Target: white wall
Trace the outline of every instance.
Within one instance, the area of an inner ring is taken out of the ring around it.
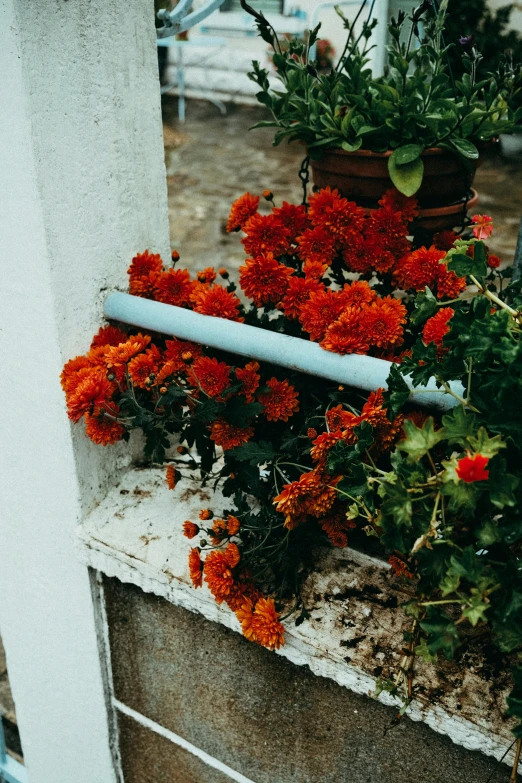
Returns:
[[[31,783],[113,783],[114,773],[109,738],[109,728],[88,571],[77,559],[74,530],[84,513],[99,501],[112,481],[119,450],[92,446],[78,427],[72,435],[58,378],[64,360],[86,350],[100,323],[103,291],[124,284],[126,268],[134,252],[147,248],[168,253],[167,207],[152,0],[0,0],[0,234],[2,321],[0,353],[2,357],[0,437],[0,625]]]

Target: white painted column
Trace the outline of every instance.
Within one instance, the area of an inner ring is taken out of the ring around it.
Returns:
[[[85,350],[99,324],[105,291],[124,283],[127,264],[138,249],[169,253],[166,193],[152,0],[0,0],[0,357],[0,629],[4,641],[30,783],[111,783],[116,779],[110,745],[109,721],[97,644],[95,616],[87,569],[77,561],[74,531],[82,516],[102,498],[125,451],[92,446],[78,428],[72,435],[58,379],[63,361]]]

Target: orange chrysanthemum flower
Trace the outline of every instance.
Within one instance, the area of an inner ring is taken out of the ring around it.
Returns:
[[[323,349],[340,354],[349,354],[353,353],[364,354],[369,350],[369,339],[365,329],[362,326],[361,311],[359,307],[348,307],[335,322],[328,327],[324,338],[320,344]]]
[[[274,601],[270,598],[265,598],[261,597],[257,601],[254,608],[251,626],[252,635],[257,643],[271,650],[279,649],[284,643],[284,628],[280,621],[274,605]]]
[[[356,417],[358,425],[363,420],[351,412],[346,410],[341,404],[329,409],[326,413],[325,417],[329,428],[331,432],[335,432],[344,430],[349,426],[357,426],[352,423]]]
[[[199,514],[199,519],[203,521],[206,521],[212,519],[214,515],[211,509],[202,509]]]
[[[118,345],[108,348],[106,354],[106,362],[108,367],[119,367],[125,365],[134,357],[146,349],[151,341],[150,335],[142,335],[140,332],[139,334],[128,337],[127,341]]]
[[[334,236],[321,226],[317,226],[306,230],[302,235],[297,238],[298,248],[298,255],[304,261],[311,261],[329,265],[336,255],[335,242]]]
[[[128,370],[129,376],[134,386],[145,389],[151,385],[150,375],[158,372],[160,357],[160,353],[157,347],[154,345],[145,352],[134,357],[128,364]]]
[[[200,356],[194,363],[191,368],[189,376],[203,391],[207,395],[214,398],[220,398],[223,393],[230,385],[230,372],[231,368],[224,362],[219,362],[217,359],[204,356]]]
[[[176,337],[171,340],[167,340],[165,344],[166,346],[164,357],[168,362],[172,362],[172,367],[174,372],[187,371],[187,365],[183,358],[183,354],[190,352],[195,360],[202,354],[202,346],[192,342],[179,340]]]
[[[309,197],[309,216],[313,226],[319,226],[325,229],[334,237],[336,241],[344,244],[361,231],[365,220],[365,211],[352,202],[340,196],[339,192],[328,187]]]
[[[229,543],[224,551],[220,550],[213,551],[209,553],[204,564],[204,578],[217,603],[220,604],[229,596],[234,586],[235,581],[233,571],[239,562],[240,558],[239,549],[235,543]]]
[[[414,289],[418,291],[422,290],[427,286],[432,286],[437,276],[439,266],[441,261],[445,258],[446,252],[437,248],[433,244],[429,249],[422,247],[406,256],[401,260],[396,270],[395,274],[400,285],[406,290]]]
[[[231,425],[223,419],[219,418],[211,424],[210,433],[210,438],[216,445],[221,447],[225,450],[233,449],[247,442],[252,438],[254,431],[254,427],[240,427]]]
[[[111,403],[105,403],[104,408],[100,409],[92,414],[88,413],[85,414],[85,431],[87,435],[95,444],[104,446],[111,445],[121,440],[125,432],[125,428],[120,422],[116,421],[111,417],[117,417],[119,412],[119,407]]]
[[[288,230],[275,214],[266,215],[254,214],[243,227],[246,234],[242,241],[246,251],[250,256],[257,257],[271,253],[276,257],[283,255],[289,249],[289,234]]]
[[[454,231],[450,230],[447,230],[436,233],[433,238],[433,243],[437,248],[442,250],[449,251],[453,246],[455,242],[459,237]]]
[[[220,544],[222,539],[227,533],[227,524],[224,519],[219,519],[214,519],[210,536],[212,542],[216,547]]]
[[[367,334],[370,344],[380,348],[397,344],[402,342],[404,330],[403,325],[406,321],[407,309],[398,299],[389,296],[378,299],[363,310],[363,316],[364,328]]]
[[[366,273],[373,270],[378,257],[378,250],[376,251],[372,244],[365,240],[364,235],[355,235],[343,249],[343,259],[346,266],[350,271],[360,273]]]
[[[189,555],[189,568],[190,578],[194,587],[197,588],[202,586],[203,580],[203,566],[200,555],[200,548],[191,548]]]
[[[445,297],[452,299],[458,298],[458,297],[466,288],[466,277],[458,277],[454,271],[448,270],[445,264],[441,263],[438,268],[436,277],[437,293],[437,297],[441,299]]]
[[[281,207],[272,209],[272,211],[282,225],[287,229],[289,236],[293,241],[302,234],[305,229],[309,226],[308,216],[304,205],[295,205],[283,202]]]
[[[259,387],[260,379],[259,371],[260,367],[259,362],[251,361],[243,368],[236,368],[235,373],[237,378],[242,384],[240,389],[238,392],[239,395],[244,395],[247,403],[253,402],[255,393]]]
[[[314,439],[310,454],[314,462],[324,464],[327,456],[333,446],[343,438],[342,433],[338,431],[333,432],[326,432],[319,435]]]
[[[389,189],[378,203],[383,207],[394,213],[400,213],[400,218],[404,223],[409,224],[419,214],[418,209],[418,201],[413,197],[407,197],[395,189]]]
[[[423,340],[426,345],[432,342],[439,348],[442,347],[444,336],[450,332],[450,328],[449,322],[453,316],[455,311],[451,307],[441,308],[441,309],[425,323],[423,330]]]
[[[321,527],[327,535],[333,546],[340,548],[345,548],[348,544],[348,538],[346,532],[347,529],[352,529],[355,527],[355,523],[351,520],[347,520],[345,515],[341,513],[337,513],[320,520],[319,523]]]
[[[287,421],[293,414],[299,410],[299,396],[294,387],[289,384],[287,380],[280,381],[273,376],[267,383],[268,391],[260,394],[258,398],[260,403],[264,406],[264,414],[269,421]]]
[[[323,264],[318,261],[305,261],[303,265],[302,270],[306,278],[315,280],[319,281],[324,275],[328,269],[328,264]]]
[[[239,531],[241,526],[240,521],[237,517],[229,514],[227,518],[227,530],[229,535],[232,536],[237,535]]]
[[[217,284],[210,287],[203,287],[193,293],[192,300],[195,311],[202,314],[240,322],[244,320],[240,315],[240,301],[234,293],[228,291],[223,287]]]
[[[210,284],[214,282],[216,278],[216,270],[212,267],[208,267],[203,270],[199,271],[196,276],[199,282],[204,283]]]
[[[300,311],[299,320],[304,330],[309,333],[311,341],[317,341],[323,338],[328,328],[339,316],[346,306],[343,293],[338,292],[334,292],[329,289],[325,289],[311,294],[309,300],[302,305]]]
[[[166,481],[169,490],[174,490],[176,486],[176,471],[173,465],[169,464],[166,469],[166,475],[165,473]]]
[[[403,576],[409,579],[413,579],[414,577],[413,573],[409,569],[404,561],[398,557],[394,555],[389,557],[388,561],[392,568],[392,569],[396,576]]]
[[[159,254],[152,254],[147,250],[142,253],[137,254],[132,260],[131,264],[127,272],[131,281],[141,278],[147,278],[150,273],[158,273],[162,271],[163,267],[163,262]]]
[[[103,346],[116,346],[126,341],[128,336],[120,329],[111,325],[108,325],[100,328],[94,337],[91,343],[91,349]]]
[[[68,398],[67,403],[67,409],[69,418],[74,422],[78,422],[85,413],[92,413],[95,408],[100,408],[109,400],[113,393],[115,388],[113,384],[106,378],[102,371],[91,371],[90,374],[81,380]]]
[[[270,252],[266,255],[259,256],[254,259],[247,259],[244,266],[240,267],[239,283],[241,288],[248,297],[253,300],[254,304],[258,307],[268,303],[278,303],[286,291],[289,278],[294,270],[278,262]]]
[[[79,380],[78,373],[79,375],[80,370],[91,370],[93,365],[90,360],[85,356],[77,356],[67,362],[64,366],[60,376],[60,382],[63,390],[67,392],[76,386]]]
[[[172,305],[180,306],[184,306],[189,304],[192,291],[194,285],[190,278],[190,273],[185,269],[169,269],[168,271],[159,273],[155,279],[154,298],[156,301]]]
[[[281,301],[279,308],[282,309],[286,317],[292,319],[298,318],[301,306],[309,299],[311,294],[324,290],[324,286],[316,280],[311,278],[307,278],[291,277],[289,281],[285,295]]]
[[[305,520],[307,515],[319,517],[327,513],[335,501],[336,497],[335,484],[340,478],[333,480],[318,467],[307,473],[303,473],[298,480],[284,486],[282,492],[273,500],[277,510],[285,516],[285,526],[289,529],[293,529],[296,525]]]
[[[227,232],[237,231],[241,229],[245,224],[257,211],[260,199],[259,196],[254,196],[249,193],[246,193],[233,203],[229,216],[226,228]]]
[[[183,533],[186,538],[191,539],[195,538],[199,532],[199,528],[196,524],[188,520],[183,523]]]
[[[361,280],[345,285],[340,293],[341,298],[345,307],[352,306],[357,306],[361,308],[371,303],[377,299],[377,295],[367,282]]]

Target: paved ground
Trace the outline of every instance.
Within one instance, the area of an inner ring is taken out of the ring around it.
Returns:
[[[226,235],[224,228],[232,200],[247,191],[258,194],[266,188],[273,190],[277,201],[301,199],[301,189],[297,174],[303,155],[303,149],[296,144],[271,147],[272,129],[248,130],[251,125],[266,117],[260,107],[230,105],[226,116],[222,117],[213,105],[200,101],[189,100],[187,104],[187,123],[181,127],[177,122],[177,99],[166,96],[164,100],[164,122],[172,246],[181,253],[183,264],[194,270],[212,265],[236,269],[245,260],[238,235]],[[495,217],[496,230],[491,242],[492,249],[506,261],[512,260],[522,211],[522,161],[508,161],[499,156],[485,163],[477,174],[475,185],[481,197],[479,210]]]

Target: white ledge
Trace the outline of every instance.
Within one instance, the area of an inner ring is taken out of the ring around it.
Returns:
[[[124,475],[121,482],[86,519],[78,531],[82,560],[92,568],[164,598],[172,603],[239,632],[240,628],[235,616],[227,607],[216,604],[206,586],[195,591],[190,582],[187,563],[191,542],[182,536],[182,522],[187,519],[197,521],[200,508],[211,506],[217,513],[230,506],[230,501],[185,476],[174,491],[167,490],[163,469],[133,469]],[[359,694],[369,696],[374,692],[377,676],[394,678],[402,659],[403,635],[409,624],[402,612],[394,608],[405,599],[401,584],[381,561],[353,550],[325,550],[318,554],[317,566],[305,582],[303,595],[312,618],[296,627],[291,617],[286,623],[286,643],[279,653],[295,664],[308,665],[315,674],[329,678]],[[481,652],[470,649],[463,653],[463,664],[445,663],[436,666],[419,661],[416,665],[414,683],[415,698],[406,713],[412,720],[424,722],[466,749],[479,750],[500,760],[512,741],[511,722],[503,716],[506,693],[509,687],[509,673],[490,675],[495,664],[486,660]],[[399,703],[383,692],[378,699],[389,706]],[[512,755],[508,754],[505,761],[511,763]]]

